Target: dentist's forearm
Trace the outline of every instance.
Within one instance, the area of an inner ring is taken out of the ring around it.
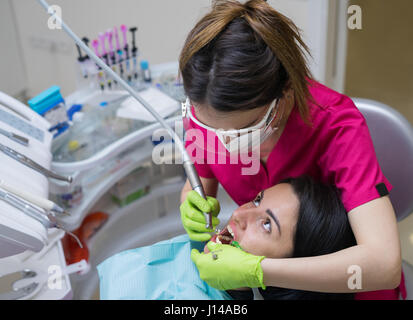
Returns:
[[[370,291],[392,289],[398,286],[400,282],[401,268],[397,262],[398,257],[393,258],[394,264],[388,263],[390,257],[384,252],[378,248],[372,248],[366,245],[357,245],[332,254],[314,257],[278,259],[264,259],[261,263],[264,275],[264,282],[266,286],[272,286],[311,291],[338,293],[352,293],[366,291]],[[355,274],[356,270],[361,270],[361,289],[353,288],[349,281],[354,284]]]

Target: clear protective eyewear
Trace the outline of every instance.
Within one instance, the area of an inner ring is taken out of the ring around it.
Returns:
[[[274,100],[271,104],[262,120],[257,124],[247,128],[226,130],[213,128],[206,125],[199,121],[192,113],[189,98],[187,98],[185,103],[182,103],[182,115],[184,119],[193,121],[197,125],[216,134],[221,142],[229,152],[238,151],[238,152],[249,151],[254,147],[258,146],[279,127],[272,127],[270,126],[274,119],[278,116],[279,110],[278,98]]]

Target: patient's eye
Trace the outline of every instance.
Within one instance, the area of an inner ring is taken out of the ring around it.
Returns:
[[[271,222],[269,218],[267,218],[264,223],[263,226],[266,231],[266,232],[271,233]]]
[[[255,198],[253,201],[253,204],[257,207],[259,206],[262,199],[262,192],[260,192]]]

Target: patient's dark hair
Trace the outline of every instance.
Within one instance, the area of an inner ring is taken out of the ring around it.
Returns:
[[[347,213],[340,199],[339,191],[336,187],[317,182],[309,176],[304,175],[297,178],[288,178],[280,181],[279,183],[289,183],[292,187],[299,201],[298,218],[295,229],[294,246],[292,258],[307,257],[329,254],[356,245],[356,241],[352,231],[348,220]],[[291,300],[317,300],[352,299],[355,294],[347,293],[330,293],[314,292],[283,288],[273,287],[267,287],[266,290],[259,289],[264,299]]]

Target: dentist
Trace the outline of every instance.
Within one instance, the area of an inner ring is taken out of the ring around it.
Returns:
[[[207,196],[206,201],[192,190],[188,181],[182,191],[181,217],[183,225],[191,239],[201,241],[211,240],[202,212],[212,212],[214,227],[219,224],[219,202],[215,199],[219,183],[239,206],[252,201],[259,192],[276,184],[282,179],[306,174],[321,182],[337,185],[358,245],[330,254],[313,257],[272,259],[254,255],[229,245],[209,242],[208,248],[216,253],[200,253],[194,249],[191,256],[199,271],[202,279],[215,288],[225,290],[247,286],[264,288],[270,286],[320,292],[356,292],[356,299],[397,299],[406,295],[401,268],[401,253],[396,218],[388,193],[393,188],[380,169],[365,119],[349,97],[329,89],[312,78],[304,54],[308,50],[293,22],[276,11],[263,0],[251,0],[243,4],[233,0],[213,1],[212,10],[201,19],[190,32],[180,55],[180,72],[188,99],[183,111],[188,153],[192,156]],[[349,279],[358,271],[361,281],[356,286],[350,285]],[[238,235],[243,233],[246,225],[239,222],[236,226]],[[258,225],[269,222],[263,217],[253,217]],[[250,156],[250,164],[243,161],[243,153]]]

